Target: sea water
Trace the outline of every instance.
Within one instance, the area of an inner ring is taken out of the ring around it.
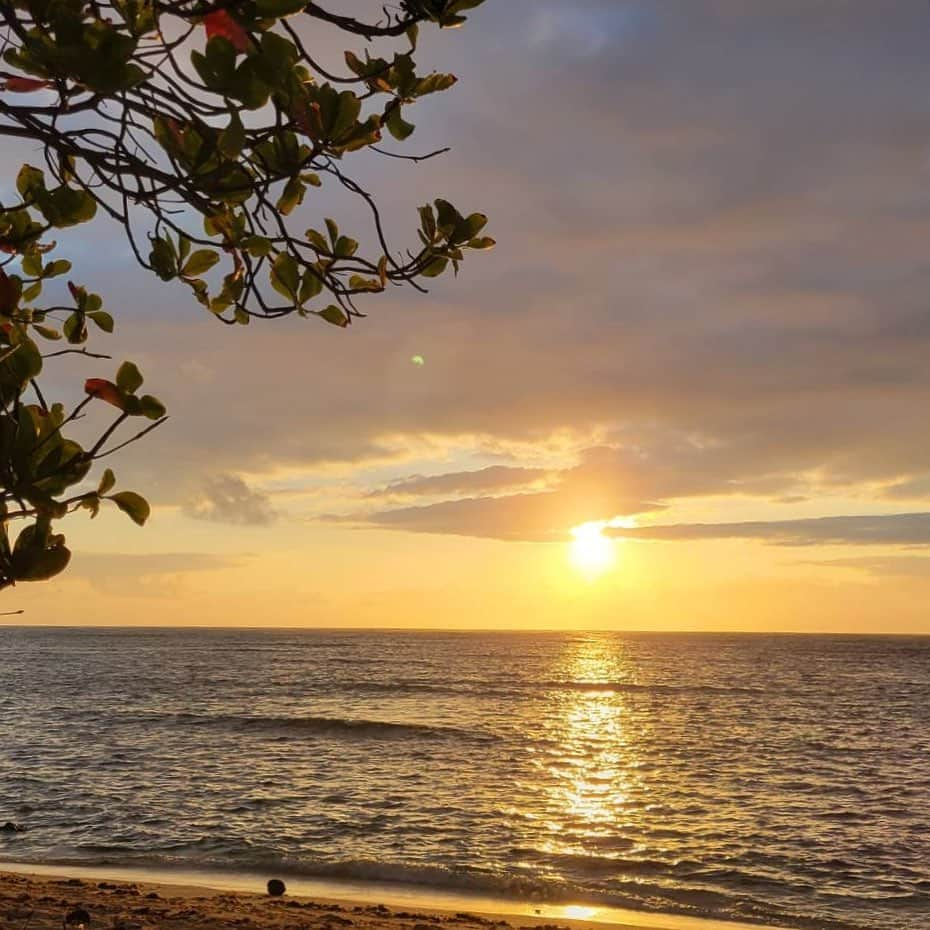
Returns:
[[[0,833],[0,859],[8,861],[207,870],[402,886],[539,902],[585,903],[800,927],[924,930],[930,926],[930,638],[596,633],[436,633],[277,630],[71,629],[0,627],[0,820],[22,824],[23,832]]]

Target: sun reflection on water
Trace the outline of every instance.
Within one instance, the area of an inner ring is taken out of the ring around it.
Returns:
[[[640,788],[637,772],[639,761],[635,732],[628,725],[628,695],[617,687],[633,678],[634,671],[624,653],[624,645],[609,637],[586,637],[574,642],[553,671],[562,686],[552,692],[549,727],[554,744],[544,757],[538,760],[549,834],[544,852],[559,855],[610,855],[605,849],[613,844],[624,821],[634,814],[635,805],[630,805],[630,794]]]

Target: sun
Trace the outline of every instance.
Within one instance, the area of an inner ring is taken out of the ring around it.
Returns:
[[[611,568],[615,560],[615,550],[613,541],[602,533],[606,523],[601,522],[589,522],[572,529],[573,540],[570,549],[570,557],[573,564],[584,576],[590,579],[596,578]]]

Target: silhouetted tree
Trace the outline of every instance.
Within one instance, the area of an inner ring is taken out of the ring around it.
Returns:
[[[424,290],[423,282],[461,264],[465,251],[492,247],[483,213],[462,214],[443,198],[419,207],[415,240],[399,248],[392,243],[374,196],[347,172],[348,155],[366,150],[391,158],[421,161],[446,151],[406,154],[380,146],[385,130],[399,143],[411,136],[410,105],[455,84],[453,74],[419,72],[414,60],[420,26],[456,27],[484,0],[403,0],[366,21],[302,0],[20,0],[0,3],[3,64],[0,70],[0,135],[40,144],[44,166],[23,165],[16,179],[17,198],[0,206],[0,535],[0,586],[52,577],[66,566],[71,554],[52,522],[80,507],[95,515],[102,500],[110,500],[141,525],[150,513],[145,499],[131,491],[115,491],[114,473],[106,468],[94,487],[86,486],[92,465],[165,422],[165,408],[153,395],[139,393],[144,379],[134,364],[124,361],[113,379],[87,379],[84,398],[70,409],[45,397],[38,382],[47,359],[70,353],[105,359],[85,347],[90,328],[112,332],[113,320],[99,296],[70,281],[43,301],[45,284],[72,271],[70,261],[51,257],[50,232],[89,222],[100,211],[122,226],[138,262],[165,281],[179,281],[218,319],[231,325],[296,313],[342,327],[359,315],[358,299],[398,284]],[[356,239],[323,215],[306,228],[312,188],[329,187],[360,201],[370,221]],[[64,432],[95,401],[114,406],[116,415],[86,448]],[[310,49],[320,32],[349,37],[360,49],[346,51],[338,72],[321,66]],[[63,337],[67,347],[49,352],[39,348]],[[24,521],[13,543],[14,521]]]

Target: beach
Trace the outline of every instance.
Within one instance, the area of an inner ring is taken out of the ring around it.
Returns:
[[[534,910],[534,904],[502,903],[499,910],[486,910],[492,903],[475,898],[476,908],[464,911],[429,906],[415,909],[373,902],[378,889],[371,888],[367,899],[313,898],[288,893],[276,898],[258,890],[251,892],[213,886],[180,881],[114,881],[107,872],[91,879],[83,869],[80,877],[54,867],[5,865],[0,874],[0,916],[5,926],[25,930],[58,930],[64,926],[77,930],[83,917],[78,914],[82,909],[90,919],[85,925],[86,930],[168,930],[195,927],[199,930],[228,930],[234,926],[254,930],[464,930],[649,930],[759,930],[759,925],[606,909],[578,909],[593,914],[586,919],[567,917],[553,919],[548,913],[518,913]],[[230,879],[229,886],[242,886],[243,880]],[[383,897],[392,899],[389,889]]]
[[[930,901],[930,790],[926,766],[930,725],[930,639],[686,635],[373,633],[356,631],[20,630],[0,636],[5,692],[0,698],[0,819],[22,828],[0,833],[0,863],[43,864],[76,879],[197,885],[235,892],[262,892],[268,878],[283,878],[292,896],[406,910],[507,914],[506,920],[592,917],[622,926],[685,927],[687,918],[817,930],[926,930]]]

